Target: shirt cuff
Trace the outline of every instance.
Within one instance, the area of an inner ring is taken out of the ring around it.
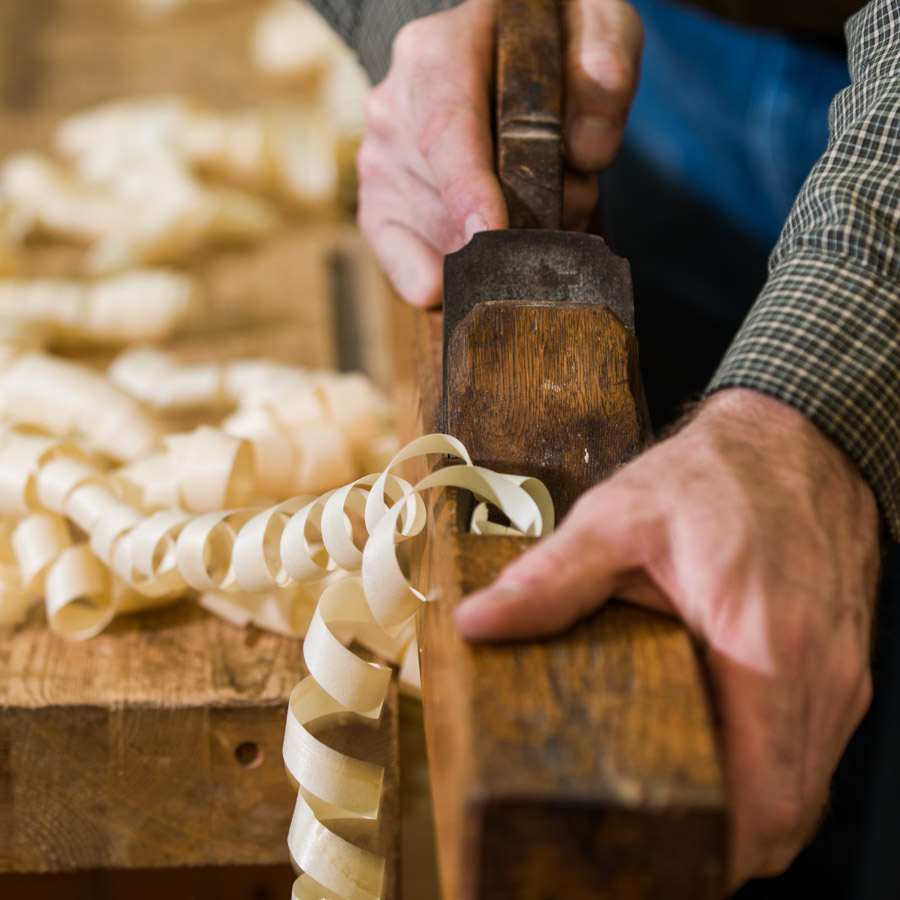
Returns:
[[[841,260],[808,249],[794,254],[775,268],[708,387],[707,393],[734,387],[755,389],[797,408],[836,441],[855,462],[873,490],[891,537],[900,541],[900,344],[900,302],[896,287],[880,279],[851,259]]]

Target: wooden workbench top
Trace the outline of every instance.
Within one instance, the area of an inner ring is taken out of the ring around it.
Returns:
[[[168,867],[266,865],[288,861],[286,839],[294,798],[280,759],[288,694],[305,673],[299,641],[222,623],[187,600],[170,607],[117,618],[105,632],[85,643],[68,643],[50,634],[38,607],[22,625],[0,631],[0,874]],[[52,133],[62,117],[104,101],[127,96],[178,93],[224,111],[293,98],[293,89],[272,87],[249,63],[249,33],[266,0],[252,0],[141,22],[129,0],[31,0],[0,4],[0,159],[21,149],[49,152]],[[260,246],[227,249],[191,261],[191,271],[201,280],[205,300],[167,348],[186,361],[258,356],[307,367],[335,367],[341,360],[338,320],[333,300],[334,256],[353,260],[350,290],[362,283],[384,290],[345,209],[318,209],[291,213],[284,228]],[[397,697],[393,692],[379,728],[328,728],[316,734],[329,744],[387,766],[381,827],[359,837],[367,847],[389,855],[387,897],[394,896],[399,822],[397,803]],[[37,247],[27,261],[28,274],[66,274],[77,271],[77,250]],[[379,328],[370,321],[367,338],[358,340],[357,361],[386,373]],[[0,895],[8,895],[0,875]]]
[[[225,624],[187,600],[173,606],[138,614],[118,617],[103,633],[85,643],[71,643],[57,637],[47,629],[42,611],[35,607],[25,624],[4,634],[0,646],[0,700],[4,705],[27,709],[89,705],[108,707],[214,707],[284,705],[286,697],[305,672],[298,642],[252,628],[244,630]]]

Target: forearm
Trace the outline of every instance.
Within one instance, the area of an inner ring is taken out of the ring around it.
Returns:
[[[342,38],[357,54],[373,82],[377,83],[385,76],[389,66],[393,39],[403,25],[414,19],[456,6],[462,0],[308,0],[332,26]]]
[[[873,489],[892,537],[900,539],[900,253],[900,193],[897,188],[900,172],[900,13],[889,0],[876,0],[851,21],[848,31],[852,85],[837,97],[831,109],[832,140],[803,187],[772,257],[769,279],[708,389],[750,387],[789,403],[809,417],[849,454]]]

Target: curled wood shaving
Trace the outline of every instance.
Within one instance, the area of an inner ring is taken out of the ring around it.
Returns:
[[[68,170],[49,158],[31,152],[9,157],[0,169],[0,193],[18,221],[22,238],[34,233],[91,244],[85,265],[91,273],[111,272],[137,265],[179,260],[216,241],[253,241],[270,233],[278,220],[270,205],[256,196],[228,188],[207,186],[196,180],[174,155],[154,151],[153,145],[139,145],[134,138],[123,146],[104,148],[81,173]]]
[[[215,112],[176,95],[112,101],[70,117],[60,124],[55,139],[57,150],[86,181],[127,185],[136,165],[158,169],[162,159],[186,177],[203,176],[208,179],[227,181],[244,189],[303,204],[318,204],[332,199],[337,186],[336,140],[346,132],[339,130],[325,110],[314,104],[283,104],[231,112]],[[345,96],[343,118],[334,121],[341,124],[347,117]]]
[[[121,462],[145,455],[159,442],[162,430],[160,423],[144,406],[96,372],[81,364],[48,354],[27,352],[14,357],[0,372],[0,422],[31,425],[52,434],[76,436],[91,450]]]
[[[337,373],[282,366],[260,360],[186,364],[155,348],[141,347],[126,351],[114,360],[107,373],[113,383],[164,413],[186,408],[214,409],[233,406],[237,409],[222,420],[221,429],[225,434],[248,442],[253,452],[253,494],[276,497],[299,493],[317,493],[352,479],[362,472],[383,468],[397,450],[387,403],[368,378],[359,373]],[[144,505],[154,508],[178,501],[179,438],[167,438],[164,452],[142,460],[121,474],[143,490],[151,490],[155,497],[145,496]]]
[[[194,590],[205,606],[238,624],[264,623],[284,633],[305,634],[304,657],[310,675],[291,692],[283,758],[299,790],[288,841],[293,859],[303,873],[294,886],[294,897],[376,900],[381,895],[384,860],[342,839],[328,828],[330,818],[376,818],[384,770],[327,748],[306,727],[313,721],[348,712],[371,719],[379,718],[392,670],[364,660],[347,648],[353,639],[370,643],[395,661],[411,658],[412,622],[425,598],[407,582],[397,556],[398,545],[422,532],[426,519],[423,492],[455,485],[473,492],[479,502],[472,527],[486,527],[485,502],[503,510],[516,534],[539,536],[552,527],[553,512],[545,486],[533,479],[498,474],[473,465],[463,446],[452,437],[433,435],[417,440],[397,454],[382,474],[368,475],[320,496],[299,496],[261,509],[239,505],[244,498],[234,485],[246,482],[248,466],[236,444],[210,428],[184,438],[183,459],[197,458],[178,505],[151,514],[127,501],[113,478],[75,443],[8,427],[0,435],[0,515],[18,519],[9,541],[17,567],[0,555],[0,619],[10,619],[21,606],[23,593],[44,593],[49,627],[69,639],[83,639],[98,633],[121,611],[137,609]],[[459,465],[442,467],[413,486],[395,473],[400,464],[425,453],[454,456]],[[198,514],[186,508],[217,507]]]
[[[288,840],[293,860],[303,873],[294,885],[294,898],[339,898],[343,900],[375,900],[381,896],[384,860],[339,838],[325,824],[332,818],[376,817],[383,773],[382,769],[336,753],[318,742],[305,727],[314,719],[350,712],[366,718],[379,717],[390,673],[382,667],[357,658],[334,633],[345,622],[373,622],[387,635],[403,634],[426,599],[406,582],[396,555],[397,544],[417,535],[426,523],[421,495],[430,488],[461,486],[504,510],[518,534],[540,535],[552,527],[552,509],[545,486],[533,480],[500,475],[472,465],[464,448],[452,438],[433,434],[410,445],[394,458],[392,466],[421,453],[449,453],[463,463],[438,470],[414,486],[403,485],[400,497],[390,497],[391,466],[377,479],[368,479],[333,494],[323,511],[321,530],[332,559],[361,574],[337,582],[323,592],[304,643],[304,657],[310,675],[296,686],[290,700],[284,747],[285,764],[298,785],[298,796]],[[361,550],[350,540],[345,521],[348,509],[363,515],[369,536]]]
[[[16,279],[0,280],[0,320],[21,321],[39,326],[52,340],[59,341],[123,344],[137,339],[152,340],[168,337],[184,318],[197,292],[193,278],[167,270],[139,269],[90,282],[53,278]]]

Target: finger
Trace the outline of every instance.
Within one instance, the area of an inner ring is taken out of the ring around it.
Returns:
[[[796,760],[782,771],[786,758],[772,752],[772,729],[781,725],[770,706],[771,680],[712,649],[707,656],[717,708],[722,716],[721,729],[726,784],[731,806],[731,832],[728,877],[729,888],[733,890],[753,875],[760,874],[779,831],[778,822],[769,822],[774,810],[789,800],[794,788],[792,776],[799,773],[801,764],[799,748]]]
[[[582,503],[580,512],[573,511],[557,532],[505,568],[492,585],[469,596],[455,611],[455,621],[463,635],[471,640],[522,639],[555,633],[563,630],[601,605],[613,595],[658,608],[668,608],[668,604],[656,585],[648,578],[641,567],[641,555],[647,547],[645,537],[633,530],[627,519],[613,522],[604,515],[602,496],[595,491],[588,505]]]
[[[587,591],[588,579],[582,578],[573,584],[569,573],[573,567],[571,542],[556,535],[537,547],[503,572],[494,584],[469,596],[454,612],[455,621],[463,636],[471,640],[520,639],[560,632],[610,596],[617,568],[611,560],[607,566],[595,566]]]
[[[390,159],[402,158],[403,165],[408,168],[424,182],[436,188],[432,171],[415,146],[415,140],[410,131],[408,103],[408,85],[403,83],[403,74],[392,70],[383,82],[371,89],[365,101],[366,127],[362,150],[370,143],[380,144],[391,152]]]
[[[565,23],[568,37],[566,54],[567,98],[566,112],[569,164],[583,171],[596,171],[609,165],[618,150],[632,98],[636,89],[644,34],[639,18],[630,5],[620,0],[569,0],[566,7]]]
[[[450,218],[460,235],[468,242],[476,232],[507,227],[508,217],[501,189],[493,171],[493,152],[486,104],[478,104],[477,110],[454,101],[436,102],[434,106],[423,113],[419,146],[429,164]]]
[[[378,229],[367,236],[386,273],[397,292],[412,305],[423,308],[437,307],[441,303],[442,289],[443,256],[419,236],[404,225],[392,222],[385,222]]]
[[[492,3],[464,4],[445,16],[442,29],[429,28],[429,19],[420,20],[422,26],[400,34],[394,52],[417,73],[409,93],[409,106],[418,148],[427,162],[454,226],[466,241],[477,231],[507,227],[508,218],[502,192],[493,171],[493,149],[490,96],[492,77],[494,7]],[[462,15],[466,16],[464,42],[454,35],[455,22]]]
[[[735,647],[724,653],[711,645],[707,660],[722,720],[721,730],[732,815],[730,886],[736,888],[750,877],[777,875],[784,871],[817,830],[828,795],[831,779],[840,757],[871,696],[867,643],[850,615],[838,635],[824,629],[828,619],[805,617],[792,629],[782,615],[777,628],[783,647],[780,665],[760,667],[740,658]],[[822,595],[809,598],[820,610],[828,602]]]
[[[362,146],[357,160],[361,178],[358,218],[360,226],[366,236],[373,235],[385,220],[402,224],[419,235],[439,253],[451,253],[461,248],[463,241],[450,221],[439,194],[434,187],[424,182],[406,166],[398,163],[391,165],[379,164],[378,160],[368,158],[378,155],[385,156],[389,151],[373,143]]]
[[[442,254],[459,248],[461,240],[450,222],[436,189],[394,157],[389,144],[370,134],[361,146],[357,159],[360,181],[358,217],[359,227],[368,240],[397,292],[413,306],[428,307],[440,305],[442,294]]]
[[[833,635],[826,652],[809,654],[809,662],[814,668],[801,674],[794,683],[816,686],[793,692],[797,700],[793,713],[782,715],[783,728],[779,724],[779,717],[769,712],[758,732],[777,735],[781,727],[782,741],[771,740],[770,744],[779,752],[762,757],[757,774],[771,783],[768,787],[754,788],[753,779],[743,779],[742,789],[763,807],[761,811],[735,817],[743,821],[743,838],[735,841],[734,869],[735,887],[749,876],[776,876],[785,871],[818,830],[827,804],[833,775],[853,732],[862,718],[871,698],[872,686],[867,664],[868,652],[856,644],[856,635],[845,629],[844,640]],[[736,808],[745,807],[743,802],[735,803]],[[742,695],[741,706],[747,708]]]

